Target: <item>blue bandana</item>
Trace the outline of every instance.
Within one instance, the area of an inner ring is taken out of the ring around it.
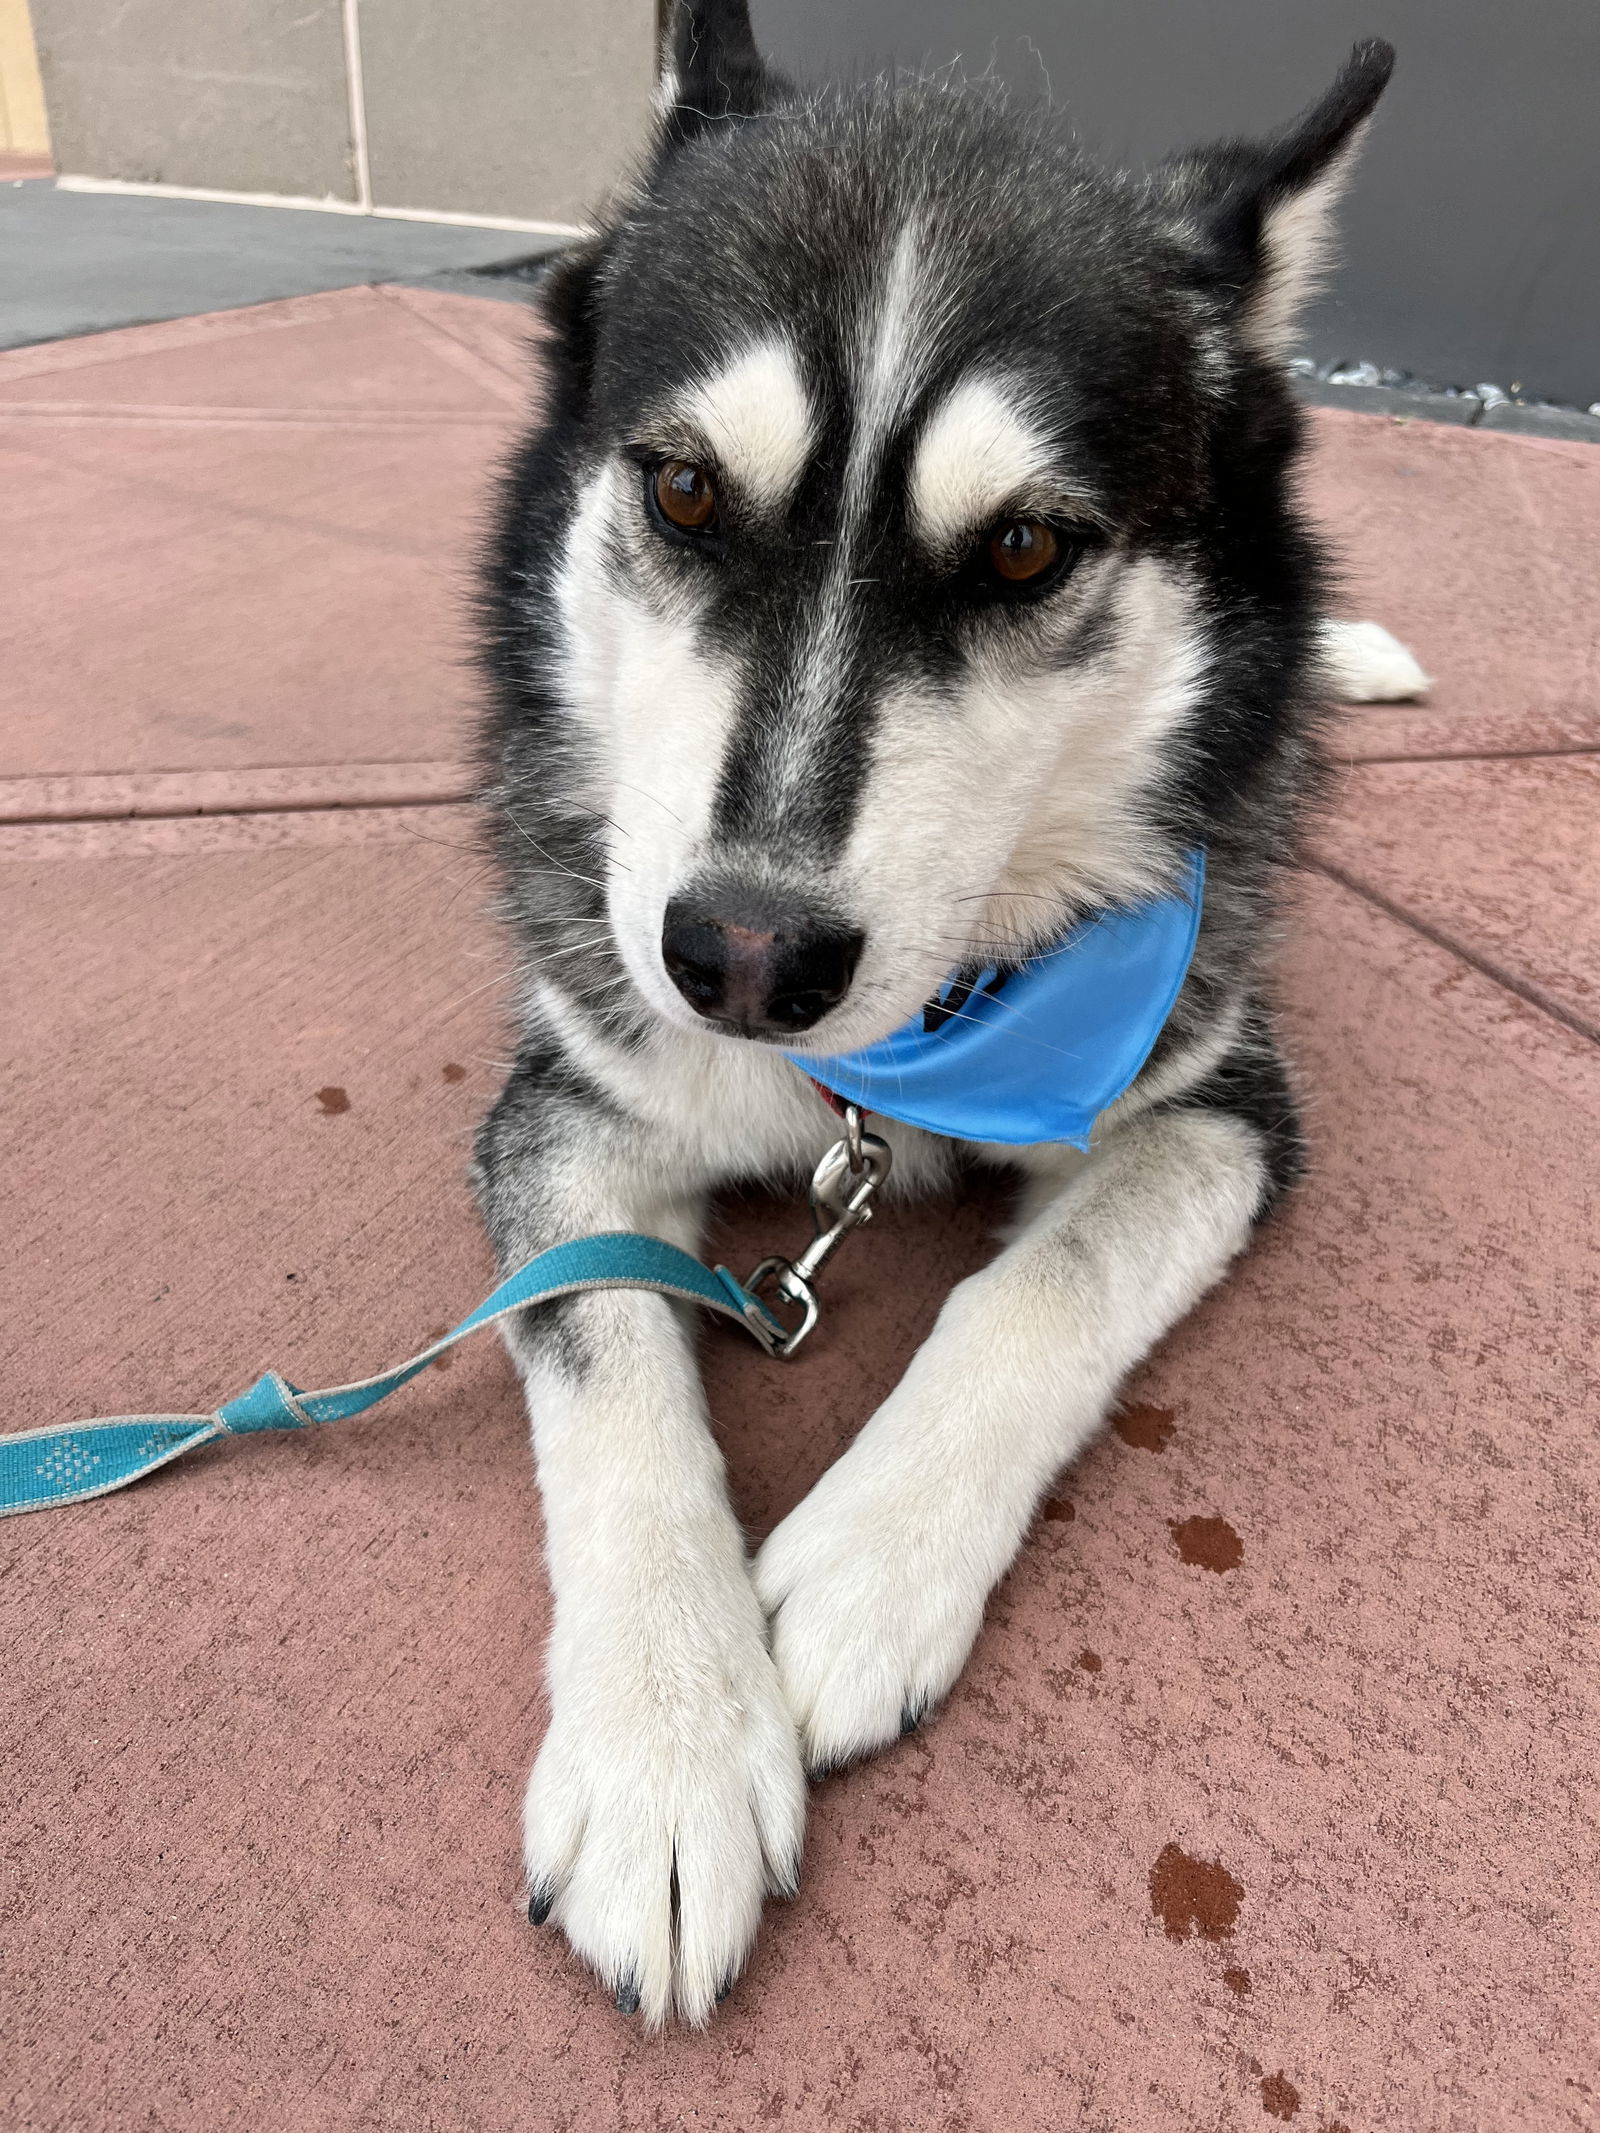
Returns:
[[[1012,1145],[1067,1143],[1085,1149],[1097,1116],[1126,1090],[1144,1065],[1187,977],[1198,930],[1205,871],[1204,853],[1190,853],[1180,889],[1168,896],[1089,919],[1003,979],[991,968],[969,984],[952,980],[936,1003],[890,1036],[860,1051],[821,1059],[789,1055],[811,1078],[849,1103],[946,1137]]]

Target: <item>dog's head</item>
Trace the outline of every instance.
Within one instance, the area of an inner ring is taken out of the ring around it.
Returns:
[[[1283,495],[1297,424],[1280,372],[1288,331],[1322,254],[1329,210],[1393,60],[1386,45],[1360,46],[1328,94],[1277,138],[1195,152],[1140,180],[1097,169],[1048,112],[1013,113],[993,91],[922,84],[812,102],[766,74],[740,0],[682,5],[649,165],[606,229],[559,264],[548,288],[552,403],[509,495],[499,628],[503,662],[543,719],[542,805],[584,825],[617,951],[637,993],[663,1018],[822,1053],[870,1042],[911,1016],[949,971],[1026,954],[1085,908],[1135,899],[1170,883],[1181,853],[1247,800],[1303,685],[1310,636],[1311,554]]]

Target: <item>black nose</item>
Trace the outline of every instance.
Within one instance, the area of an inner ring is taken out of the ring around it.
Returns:
[[[791,1036],[809,1029],[848,992],[865,936],[812,914],[751,907],[687,896],[673,899],[667,907],[662,938],[663,965],[680,993],[703,1018],[753,1036]]]

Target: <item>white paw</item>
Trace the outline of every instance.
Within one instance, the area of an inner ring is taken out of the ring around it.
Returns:
[[[763,1637],[759,1612],[742,1561],[732,1574],[738,1589],[677,1591],[672,1606],[606,1604],[582,1609],[582,1624],[558,1625],[551,1652],[552,1722],[530,1780],[525,1809],[525,1857],[533,1922],[553,1918],[629,2013],[639,2008],[652,2029],[672,2014],[701,2025],[748,1958],[766,1892],[792,1893],[798,1872],[806,1791],[795,1735]]]
[[[865,1437],[830,1470],[764,1544],[755,1566],[756,1589],[771,1619],[773,1654],[808,1766],[815,1774],[876,1750],[913,1728],[955,1683],[980,1627],[987,1594],[1010,1552],[986,1545],[921,1478],[899,1461],[879,1458]]]
[[[1328,621],[1322,624],[1323,662],[1333,694],[1342,703],[1395,702],[1424,698],[1433,684],[1407,646],[1376,622]]]

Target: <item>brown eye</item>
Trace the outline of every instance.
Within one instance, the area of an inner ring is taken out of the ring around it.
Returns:
[[[996,574],[1008,583],[1020,584],[1037,578],[1054,565],[1060,553],[1059,538],[1050,526],[1040,521],[1018,520],[1004,524],[993,533],[988,545],[989,562]]]
[[[690,462],[676,460],[665,463],[656,470],[653,480],[655,501],[662,515],[671,525],[685,531],[700,532],[709,528],[716,517],[717,499],[713,484],[704,469]]]

